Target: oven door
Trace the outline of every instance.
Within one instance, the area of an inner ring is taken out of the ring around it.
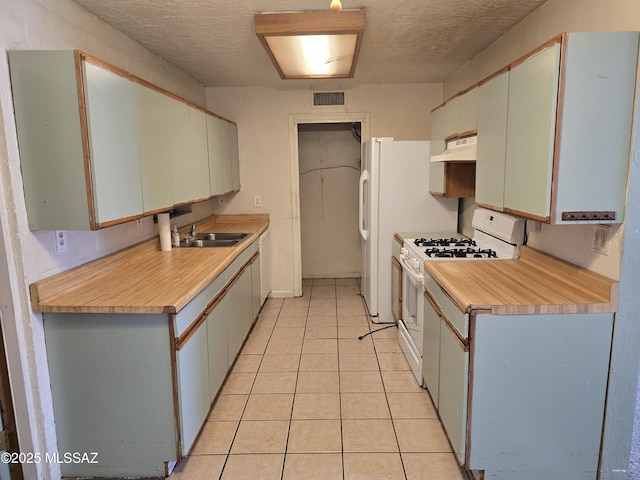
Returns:
[[[402,317],[401,322],[405,328],[411,340],[412,346],[416,354],[421,360],[422,356],[423,342],[423,303],[422,299],[424,290],[423,283],[423,276],[419,267],[415,265],[416,261],[412,261],[407,255],[401,255],[401,260],[403,275]]]

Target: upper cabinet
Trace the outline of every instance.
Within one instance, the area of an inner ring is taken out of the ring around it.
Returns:
[[[507,116],[509,80],[509,71],[505,70],[501,73],[480,84],[478,88],[477,117],[477,150],[475,196],[476,203],[487,208],[501,211],[503,207],[506,150]]]
[[[562,34],[510,66],[507,71],[479,86],[478,125],[477,204],[553,224],[565,224],[582,222],[603,223],[623,222],[638,52],[638,32],[593,32]]]
[[[431,156],[439,155],[446,150],[447,141],[475,134],[477,117],[477,89],[474,88],[452,98],[431,112]],[[430,165],[429,190],[432,195],[442,196],[451,198],[474,197],[475,180],[475,163],[470,161],[460,162],[452,162],[432,161]]]
[[[458,104],[458,111],[457,134],[458,137],[463,137],[475,134],[477,129],[478,94],[478,89],[475,87],[465,92],[460,94]]]
[[[220,195],[240,190],[238,143],[238,131],[236,125],[221,119],[213,115],[208,115],[206,121],[209,149],[208,156],[209,162],[210,180],[209,178],[211,195]]]
[[[208,198],[213,195],[239,189],[237,127],[230,122],[220,119],[227,127],[222,140],[227,146],[226,173],[210,172],[210,150],[215,151],[218,146],[210,144],[207,124],[208,112],[117,68],[77,51],[9,51],[9,60],[23,181],[29,226],[33,230],[75,230],[98,229]],[[231,187],[223,192],[213,192],[209,178],[228,174]]]

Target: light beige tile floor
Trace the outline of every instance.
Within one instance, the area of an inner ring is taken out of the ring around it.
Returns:
[[[359,336],[379,327],[368,320],[356,279],[317,279],[303,281],[303,297],[267,300],[252,331],[234,365],[188,458],[177,467],[170,480],[356,480],[463,480],[442,427],[427,392],[418,386],[397,342],[397,329],[391,327],[359,340]]]

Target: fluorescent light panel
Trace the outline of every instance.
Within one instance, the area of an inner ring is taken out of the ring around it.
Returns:
[[[281,76],[284,79],[319,78],[352,78],[364,28],[364,10],[347,10],[339,13],[327,12],[300,12],[275,14],[259,14],[255,16],[256,32]]]

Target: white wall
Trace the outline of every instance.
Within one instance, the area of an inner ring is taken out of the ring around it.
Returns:
[[[61,255],[56,252],[53,231],[30,232],[27,225],[6,51],[14,49],[81,49],[200,105],[205,104],[205,88],[200,84],[69,0],[0,0],[0,7],[0,89],[0,308],[14,398],[21,452],[53,452],[57,450],[41,314],[31,314],[28,284],[151,237],[156,231],[150,218],[145,218],[140,229],[131,223],[97,232],[69,232],[69,250]],[[24,464],[25,478],[58,478],[60,472],[55,464]],[[209,215],[212,210],[209,202],[197,205],[192,215],[180,218],[181,224]]]
[[[224,213],[253,212],[270,214],[272,233],[272,288],[276,295],[292,295],[294,290],[294,277],[293,244],[294,226],[292,200],[291,175],[289,119],[291,115],[307,114],[352,113],[369,113],[369,136],[391,136],[399,140],[429,140],[430,124],[430,110],[442,102],[442,86],[438,84],[421,84],[417,85],[372,85],[346,90],[346,108],[329,108],[312,109],[312,90],[290,91],[252,87],[234,88],[207,88],[207,108],[238,123],[239,131],[239,147],[242,190],[225,206]],[[261,195],[263,203],[261,210],[253,208],[253,195]]]
[[[359,277],[361,268],[361,239],[358,228],[359,184],[361,153],[361,142],[353,136],[351,124],[323,124],[301,125],[298,135],[301,239],[302,247],[302,278],[315,278]]]
[[[637,477],[628,476],[629,452],[634,414],[634,403],[638,382],[638,362],[640,358],[637,346],[640,335],[640,323],[636,320],[640,302],[638,295],[638,224],[640,216],[640,202],[638,195],[640,137],[636,127],[632,147],[632,159],[625,225],[611,228],[610,254],[606,257],[590,250],[592,226],[543,226],[540,234],[530,233],[529,245],[613,278],[620,278],[620,292],[614,337],[603,452],[602,480],[640,478],[640,471]],[[640,3],[636,0],[550,0],[452,75],[444,84],[444,98],[449,97],[498,70],[561,32],[640,30]],[[636,105],[635,124],[638,125],[640,116]],[[640,431],[635,440],[640,443]],[[530,221],[527,230],[533,230]],[[640,406],[636,416],[640,415]]]

